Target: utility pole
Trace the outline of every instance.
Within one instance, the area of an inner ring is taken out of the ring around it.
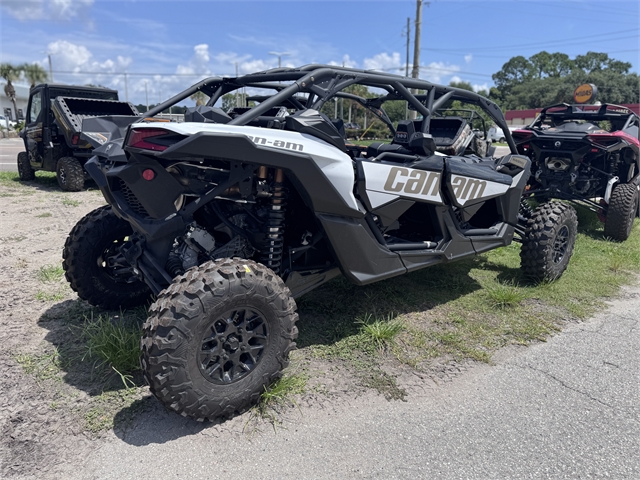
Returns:
[[[148,91],[147,85],[148,83],[145,79],[145,88],[146,106],[147,111],[149,111]]]
[[[236,107],[240,107],[241,106],[239,103],[239,89],[236,89],[235,92],[235,101]],[[235,73],[236,79],[238,76],[238,62],[235,62]]]
[[[129,101],[128,96],[128,75],[125,71],[124,75],[125,85],[125,98],[127,102]]]
[[[410,17],[407,18],[406,45],[406,57],[405,72],[405,76],[408,77],[409,75],[409,68],[410,46]],[[405,119],[408,119],[408,101],[405,107]]]
[[[420,62],[420,41],[422,17],[422,12],[423,0],[416,0],[416,15],[415,28],[414,51],[414,56],[412,74],[412,78],[419,78]],[[416,119],[417,113],[414,109],[409,112],[409,118],[412,120]],[[417,93],[417,89],[411,89],[412,93]]]
[[[406,57],[405,76],[408,77],[409,75],[409,68],[410,46],[410,19],[408,16],[407,21],[407,27],[406,35],[407,39],[406,44]]]
[[[52,65],[51,54],[49,53],[47,53],[48,57],[49,73],[50,82],[53,83],[53,76]]]
[[[290,53],[288,52],[280,52],[272,51],[268,54],[274,55],[278,57],[278,68],[281,68],[281,57],[290,55]]]

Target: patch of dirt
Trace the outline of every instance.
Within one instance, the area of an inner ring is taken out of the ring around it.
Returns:
[[[41,363],[56,354],[53,344],[45,338],[52,333],[45,313],[56,304],[77,298],[62,279],[52,282],[44,282],[37,277],[40,268],[47,265],[61,266],[61,254],[65,239],[72,226],[87,212],[105,203],[101,194],[95,190],[65,195],[53,187],[36,183],[35,186],[0,186],[0,305],[0,403],[0,478],[55,478],[59,467],[75,458],[82,458],[95,445],[83,426],[82,407],[87,401],[87,394],[64,381],[56,372],[44,375],[47,366]],[[66,335],[66,327],[58,323],[56,335]],[[64,205],[64,198],[81,202],[78,206]],[[25,366],[34,370],[34,374],[25,374]]]

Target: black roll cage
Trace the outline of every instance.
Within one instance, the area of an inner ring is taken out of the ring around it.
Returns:
[[[529,127],[530,128],[540,125],[547,119],[555,121],[578,120],[603,121],[604,120],[618,120],[626,118],[624,125],[619,130],[627,129],[635,123],[640,126],[640,117],[628,108],[620,105],[606,103],[599,105],[597,109],[593,108],[585,110],[585,107],[595,107],[595,105],[573,105],[565,103],[545,107],[534,120]],[[618,112],[612,109],[619,109]],[[613,107],[610,111],[609,107]]]
[[[383,102],[391,100],[404,100],[424,117],[420,125],[422,133],[429,134],[431,119],[436,110],[443,107],[448,101],[458,100],[481,107],[502,130],[512,153],[517,153],[517,149],[501,110],[495,103],[482,96],[467,90],[435,84],[427,81],[381,72],[361,70],[335,66],[311,64],[298,68],[278,68],[237,77],[210,77],[199,82],[182,92],[149,110],[138,122],[143,122],[147,118],[155,115],[184,100],[200,90],[210,98],[206,106],[213,106],[221,96],[244,87],[273,89],[277,92],[256,106],[230,120],[227,125],[246,125],[274,107],[290,102],[300,110],[309,109],[320,110],[324,104],[335,97],[350,99],[356,101],[373,112],[395,133],[393,126],[382,108]],[[381,97],[366,99],[341,90],[355,83],[384,90],[388,93]],[[306,93],[308,97],[304,106],[295,96],[299,93]],[[426,91],[426,94],[415,95],[409,89]]]

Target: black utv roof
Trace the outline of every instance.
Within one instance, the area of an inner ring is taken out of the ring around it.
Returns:
[[[247,109],[228,121],[229,125],[246,125],[269,112],[273,107],[285,105],[300,110],[312,109],[319,111],[325,103],[336,97],[352,99],[371,109],[384,120],[385,114],[380,109],[384,102],[394,100],[403,100],[408,102],[409,108],[414,109],[420,113],[424,120],[421,126],[423,133],[428,133],[431,117],[436,115],[436,110],[445,106],[454,100],[459,100],[482,108],[504,132],[511,149],[515,152],[516,148],[501,110],[494,102],[474,92],[449,86],[439,85],[423,80],[375,71],[369,71],[326,65],[311,64],[297,68],[278,68],[237,77],[209,77],[147,112],[145,117],[152,117],[199,91],[210,97],[207,105],[212,107],[224,95],[244,87],[272,89],[275,93],[270,96],[255,98],[260,104]],[[345,92],[344,88],[357,83],[383,92],[377,98],[364,98]],[[418,95],[411,94],[411,89],[416,89],[426,93]],[[299,100],[302,95],[306,100]]]
[[[542,117],[550,117],[556,119],[574,119],[597,120],[617,119],[624,117],[637,116],[632,110],[626,107],[614,104],[588,105],[572,105],[564,103],[544,108],[538,115]]]

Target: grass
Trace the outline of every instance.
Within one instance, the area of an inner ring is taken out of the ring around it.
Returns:
[[[80,203],[82,202],[75,200],[71,199],[67,197],[64,197],[61,201],[62,204],[66,206],[69,206],[76,207],[82,204]]]
[[[48,212],[44,212],[44,213],[37,215],[36,214],[36,218],[45,218],[52,217],[52,213]]]
[[[603,307],[606,298],[616,295],[620,286],[635,281],[640,270],[640,221],[625,243],[612,243],[603,238],[602,227],[590,212],[579,211],[580,227],[574,254],[565,275],[556,282],[530,285],[520,275],[520,246],[515,244],[467,260],[439,265],[360,288],[339,277],[297,300],[300,314],[298,350],[292,358],[292,370],[320,359],[315,365],[328,365],[326,375],[343,375],[345,371],[356,387],[374,389],[389,399],[402,399],[407,393],[397,384],[395,372],[401,363],[421,372],[434,372],[451,360],[490,362],[494,352],[507,345],[525,345],[546,339],[562,327],[563,322],[584,319]],[[78,358],[50,352],[39,356],[29,355],[17,358],[25,370],[43,378],[59,376],[61,365],[70,370],[82,365],[91,372],[99,395],[93,397],[83,414],[87,430],[97,432],[113,426],[115,412],[138,412],[134,398],[140,394],[135,381],[139,373],[140,318],[147,316],[143,309],[114,316],[104,313],[94,316],[82,302],[76,302],[56,317],[73,329],[68,341],[59,346],[66,353],[68,344],[76,345]],[[282,378],[264,390],[252,415],[276,425],[281,411],[295,405],[295,397],[313,389],[317,379],[305,374],[291,374],[288,369]],[[44,283],[61,278],[61,268],[47,265],[37,273]],[[107,372],[119,387],[115,390],[105,391]]]
[[[64,271],[61,265],[44,265],[46,266],[41,266],[36,275],[39,280],[44,283],[52,283],[61,280],[64,274]]]
[[[403,325],[402,321],[396,319],[394,320],[390,314],[384,319],[380,319],[374,318],[372,314],[367,314],[365,318],[358,322],[362,324],[361,328],[361,332],[377,346],[380,347],[390,344],[402,329]]]
[[[306,348],[307,356],[345,362],[358,373],[379,371],[378,365],[392,354],[400,361],[418,369],[428,369],[431,364],[451,358],[490,362],[493,351],[510,344],[526,345],[535,341],[542,341],[558,330],[564,321],[585,319],[604,305],[604,299],[616,294],[620,286],[634,281],[640,268],[640,228],[637,224],[629,240],[623,243],[608,242],[602,235],[602,226],[591,212],[579,211],[580,229],[573,257],[564,276],[555,282],[536,285],[527,284],[520,272],[519,244],[515,244],[463,261],[439,265],[364,287],[353,286],[343,278],[337,278],[298,300],[300,316],[298,346]],[[380,345],[387,334],[394,339],[383,349],[370,347]],[[390,319],[403,327],[391,326]]]
[[[35,298],[40,301],[46,302],[55,301],[59,301],[65,298],[66,293],[62,291],[51,292],[47,292],[40,290],[35,294]]]
[[[55,172],[51,172],[37,171],[35,178],[32,182],[22,183],[17,172],[8,172],[0,172],[0,185],[12,187],[17,187],[32,188],[33,183],[45,185],[53,185],[57,184],[57,180]]]
[[[271,424],[275,430],[277,425],[280,425],[279,414],[281,410],[296,406],[295,396],[305,393],[308,379],[307,375],[297,374],[284,374],[283,376],[264,389],[257,404],[252,409],[245,425],[245,430],[257,430],[259,421],[265,421]]]
[[[127,318],[122,315],[114,320],[104,313],[95,318],[88,318],[81,328],[81,337],[85,343],[85,357],[94,359],[96,367],[108,367],[117,373],[125,385],[129,385],[131,381],[129,374],[140,369],[139,359],[140,353],[141,323],[135,318]]]
[[[491,302],[493,307],[501,309],[513,308],[520,304],[524,299],[526,295],[525,292],[516,285],[511,282],[501,282],[497,282],[485,287],[485,291]]]
[[[47,380],[59,377],[63,367],[63,363],[58,348],[54,347],[52,351],[40,354],[20,354],[16,355],[15,359],[21,366],[26,373],[32,375],[38,380]]]

